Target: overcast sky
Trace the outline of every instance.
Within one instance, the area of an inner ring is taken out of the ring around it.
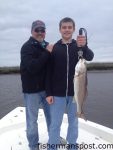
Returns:
[[[38,19],[42,20],[46,23],[47,31],[46,40],[51,43],[55,43],[58,39],[59,41],[60,35],[58,29],[58,25],[60,20],[64,17],[70,17],[74,19],[76,24],[76,34],[72,37],[76,39],[76,36],[80,27],[83,27],[87,29],[88,37],[88,43],[89,47],[93,50],[95,54],[95,58],[93,61],[113,61],[113,0],[47,0],[17,0],[0,0],[0,65],[8,64],[11,65],[18,65],[20,60],[20,49],[23,43],[28,39],[30,35],[31,25],[33,21]]]

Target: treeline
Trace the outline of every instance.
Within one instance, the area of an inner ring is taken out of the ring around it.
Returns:
[[[99,63],[100,62],[96,63],[91,63],[87,64],[87,67],[89,71],[92,70],[113,70],[113,62],[105,63],[106,62],[102,63],[103,62]]]
[[[113,63],[109,62],[110,63],[104,63],[106,62],[102,63],[88,63],[87,66],[88,71],[97,70],[113,70]],[[17,66],[13,67],[0,67],[0,74],[13,74],[20,73],[20,68]]]
[[[20,68],[17,66],[13,67],[0,67],[0,74],[13,74],[20,73]]]

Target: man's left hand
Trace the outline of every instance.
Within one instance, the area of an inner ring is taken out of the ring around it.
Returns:
[[[53,46],[55,45],[52,44],[48,44],[50,45],[47,45],[46,49],[50,52],[52,52]]]

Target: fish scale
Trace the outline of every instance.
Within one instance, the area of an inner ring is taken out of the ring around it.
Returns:
[[[84,114],[84,103],[86,99],[87,95],[87,71],[86,60],[84,58],[80,58],[76,66],[75,67],[74,83],[74,101],[76,101],[77,107],[77,116],[86,120],[86,118]]]

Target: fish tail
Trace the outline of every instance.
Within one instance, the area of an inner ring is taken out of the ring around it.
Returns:
[[[87,118],[86,118],[84,113],[78,113],[77,111],[77,117],[85,120],[86,122],[87,120]]]

